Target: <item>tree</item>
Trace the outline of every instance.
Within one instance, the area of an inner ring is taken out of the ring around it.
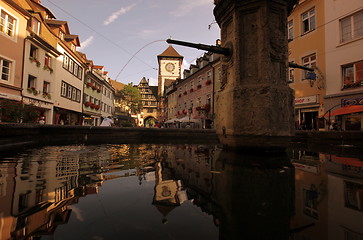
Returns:
[[[135,87],[130,84],[128,84],[122,89],[117,91],[115,95],[116,101],[122,104],[127,106],[131,113],[134,114],[138,112],[142,109],[141,95],[139,90]]]

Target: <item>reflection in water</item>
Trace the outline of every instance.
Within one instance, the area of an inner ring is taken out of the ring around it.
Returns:
[[[292,151],[289,157],[285,154],[277,153],[255,154],[223,150],[216,146],[188,145],[101,145],[97,146],[73,146],[47,147],[0,159],[0,240],[11,239],[45,239],[49,238],[66,239],[118,239],[122,238],[137,239],[248,239],[357,239],[362,238],[363,202],[362,159],[355,157],[347,157],[298,151]]]

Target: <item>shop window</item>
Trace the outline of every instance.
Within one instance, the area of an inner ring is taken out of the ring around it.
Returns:
[[[345,130],[361,130],[361,118],[359,117],[347,117],[345,120]]]
[[[316,28],[315,17],[315,8],[313,8],[305,12],[301,15],[302,19],[302,34],[304,34],[313,30]]]
[[[345,207],[362,212],[363,212],[363,186],[362,184],[346,181],[344,183],[344,193],[345,203]]]
[[[341,20],[340,23],[340,39],[341,43],[342,43],[363,37],[363,10],[359,12],[354,14]]]

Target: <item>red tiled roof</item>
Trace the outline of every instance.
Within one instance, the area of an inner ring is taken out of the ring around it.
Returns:
[[[182,56],[170,45],[164,52],[157,56],[159,57],[157,58],[162,57],[172,57],[183,58],[183,56]]]

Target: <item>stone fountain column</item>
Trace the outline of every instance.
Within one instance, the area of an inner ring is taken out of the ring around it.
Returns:
[[[229,48],[232,54],[222,58],[222,71],[221,86],[216,95],[216,117],[215,121],[217,133],[222,144],[228,147],[237,148],[241,147],[272,148],[284,146],[290,136],[294,135],[293,98],[293,91],[287,84],[287,71],[288,63],[287,54],[288,50],[287,39],[287,16],[289,5],[293,1],[283,0],[215,0],[214,15],[221,29],[221,37],[222,47]]]

